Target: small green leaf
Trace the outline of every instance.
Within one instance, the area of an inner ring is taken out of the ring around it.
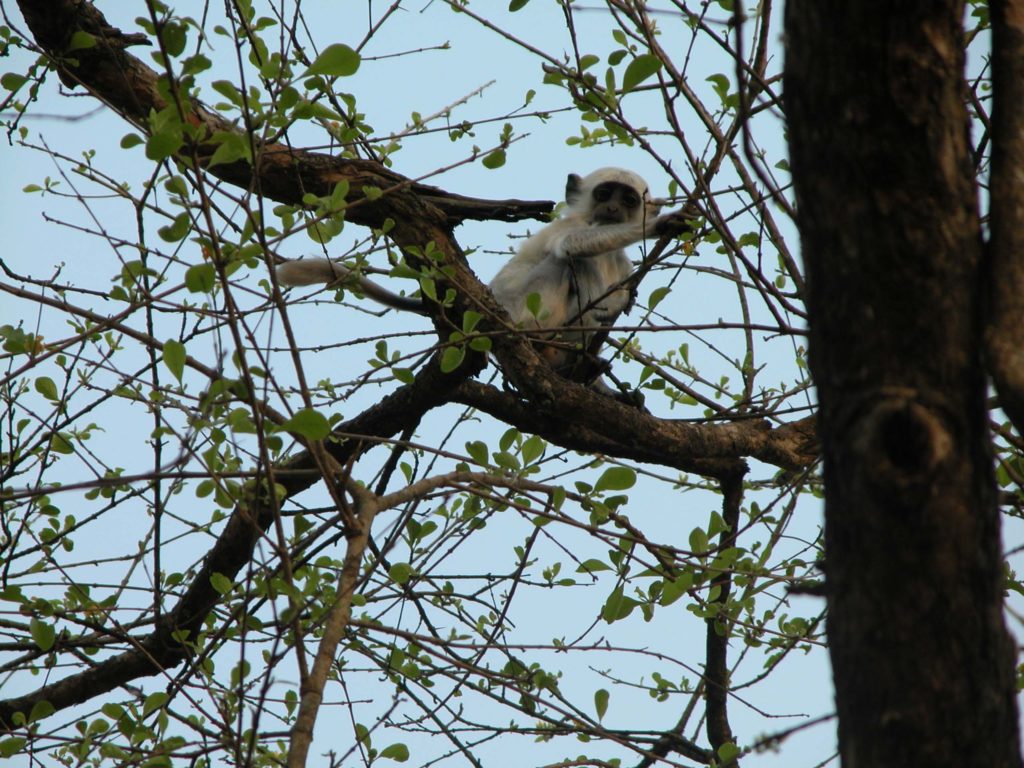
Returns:
[[[652,291],[648,300],[648,308],[653,309],[670,293],[671,289],[667,286],[662,286]]]
[[[40,700],[34,704],[29,715],[28,722],[31,723],[37,722],[53,714],[56,710],[53,704],[45,700]]]
[[[56,385],[50,377],[42,376],[36,379],[34,384],[36,391],[43,395],[47,399],[53,402],[57,402],[59,398]]]
[[[725,765],[734,761],[734,759],[740,755],[741,751],[736,744],[730,741],[722,744],[718,749],[718,755],[720,759],[719,765]]]
[[[330,434],[330,427],[327,418],[315,410],[305,408],[298,411],[281,426],[286,430],[302,436],[310,440],[322,440]]]
[[[181,383],[186,357],[186,350],[184,344],[174,339],[168,339],[163,346],[163,357],[165,365],[174,377]]]
[[[611,490],[625,490],[631,488],[636,482],[636,475],[635,471],[627,467],[611,467],[604,472],[595,485],[595,492]]]
[[[144,139],[136,133],[128,133],[120,140],[120,147],[123,149],[129,149],[143,143]]]
[[[147,696],[144,703],[143,715],[147,716],[164,705],[168,701],[169,697],[167,693],[162,691],[157,691]]]
[[[30,622],[30,633],[33,640],[39,649],[45,652],[49,651],[54,646],[56,635],[55,630],[53,626],[37,618],[33,618]]]
[[[250,141],[247,135],[235,132],[216,132],[211,139],[219,145],[209,160],[207,166],[211,168],[217,165],[226,164],[240,160],[251,161],[251,150]]]
[[[529,294],[526,299],[526,305],[528,310],[535,318],[539,317],[541,309],[541,297],[539,293],[534,292]]]
[[[609,565],[600,560],[591,558],[585,561],[577,567],[576,572],[581,573],[595,573],[601,571],[607,571],[612,570]]]
[[[713,89],[723,102],[727,99],[730,82],[728,78],[724,74],[718,73],[710,76],[706,78],[706,81],[712,83]]]
[[[488,458],[489,458],[487,445],[480,441],[466,442],[466,451],[475,462],[480,465],[485,466],[489,464]]]
[[[544,440],[538,436],[534,435],[529,438],[523,443],[522,450],[522,456],[524,464],[530,464],[542,455],[546,444]]]
[[[0,86],[11,92],[18,90],[24,83],[28,81],[27,77],[13,72],[9,72],[0,76]]]
[[[186,272],[185,279],[185,284],[188,290],[193,293],[209,293],[213,288],[216,281],[216,274],[213,265],[206,263],[191,266]]]
[[[601,613],[602,618],[609,624],[621,619],[626,618],[638,604],[636,600],[624,596],[621,586],[612,592],[602,608]]]
[[[210,583],[217,592],[222,595],[229,593],[233,589],[233,584],[230,578],[218,572],[216,572],[210,575]]]
[[[595,707],[597,715],[599,721],[603,720],[603,718],[607,710],[610,696],[609,692],[604,689],[599,689],[595,692],[594,697]]]
[[[180,241],[186,237],[191,228],[191,219],[187,213],[182,213],[177,215],[171,224],[158,228],[158,234],[163,241],[172,243]]]
[[[497,149],[487,155],[483,158],[482,163],[485,167],[492,170],[499,168],[505,164],[506,160],[506,152],[502,149]]]
[[[661,61],[656,56],[649,54],[642,54],[631,61],[627,67],[623,76],[622,87],[623,92],[627,92],[631,90],[658,71],[662,65]]]
[[[359,54],[348,46],[343,44],[333,44],[325,48],[302,76],[309,77],[316,75],[324,75],[329,77],[352,76],[359,68],[361,59]]]
[[[692,530],[689,537],[689,543],[691,551],[698,554],[702,554],[707,552],[709,548],[709,544],[707,536],[704,530],[698,527]]]
[[[413,572],[412,568],[408,563],[398,562],[392,565],[389,570],[389,576],[396,584],[403,585],[408,581]]]
[[[176,153],[183,143],[183,137],[181,131],[175,126],[170,126],[152,134],[147,140],[145,153],[148,159],[155,161],[161,161]]]
[[[13,737],[0,741],[0,757],[8,758],[18,753],[26,743],[26,739],[21,737]]]
[[[64,52],[67,52],[91,48],[96,46],[97,42],[95,37],[91,34],[82,30],[77,30],[72,35],[68,45]]]
[[[465,351],[463,347],[457,346],[449,346],[444,351],[441,361],[441,368],[442,372],[447,373],[451,372],[459,368],[465,356]]]
[[[410,755],[408,747],[403,743],[395,743],[390,745],[381,751],[380,757],[390,759],[399,762],[404,762],[408,760]]]
[[[511,0],[507,9],[511,12],[515,12],[519,10],[524,7],[530,0]]]

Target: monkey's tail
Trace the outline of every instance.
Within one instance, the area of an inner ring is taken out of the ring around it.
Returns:
[[[325,258],[313,258],[285,262],[277,266],[275,271],[278,281],[284,285],[293,286],[301,286],[331,283],[345,278],[350,274],[350,270],[338,263]]]
[[[312,258],[285,262],[274,268],[279,283],[286,286],[303,286],[335,283],[350,276],[353,272],[340,263],[322,258]],[[357,291],[387,307],[403,311],[429,316],[429,312],[421,299],[402,296],[391,292],[365,277],[361,277],[354,283]]]

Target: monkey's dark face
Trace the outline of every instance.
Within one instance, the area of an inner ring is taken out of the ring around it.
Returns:
[[[628,185],[615,182],[606,182],[596,186],[592,193],[592,204],[590,221],[599,225],[623,223],[637,219],[643,201],[640,193]]]

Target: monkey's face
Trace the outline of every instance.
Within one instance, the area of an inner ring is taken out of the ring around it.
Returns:
[[[615,182],[606,182],[596,186],[592,193],[590,222],[600,225],[624,223],[631,221],[638,220],[643,200],[641,194],[631,186]]]

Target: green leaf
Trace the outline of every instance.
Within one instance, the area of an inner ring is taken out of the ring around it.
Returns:
[[[145,152],[148,159],[155,161],[160,161],[169,157],[176,153],[183,143],[183,136],[178,126],[169,126],[159,131],[154,133],[147,139]]]
[[[670,580],[666,579],[662,584],[662,590],[659,600],[659,604],[663,606],[667,606],[673,603],[686,593],[693,585],[693,572],[687,571],[678,576],[675,580]]]
[[[28,81],[27,77],[13,72],[9,72],[0,76],[0,86],[11,92],[18,90],[24,83]]]
[[[530,0],[511,0],[507,9],[511,12],[515,12],[523,8]]]
[[[216,281],[216,274],[213,265],[206,263],[191,266],[186,272],[185,279],[185,284],[188,290],[193,293],[209,293],[213,288]]]
[[[404,762],[408,760],[410,755],[408,747],[403,743],[395,743],[390,745],[381,751],[380,757],[393,760],[397,762]]]
[[[233,588],[233,584],[230,578],[218,572],[214,572],[210,577],[211,586],[221,595],[228,594]]]
[[[407,583],[413,572],[412,568],[408,563],[398,562],[392,565],[389,570],[389,576],[391,580],[400,585]]]
[[[624,596],[623,589],[620,587],[614,590],[609,596],[601,611],[602,618],[609,624],[621,619],[626,618],[638,604],[634,599]]]
[[[0,757],[8,758],[18,753],[26,743],[26,739],[21,737],[13,737],[0,741]]]
[[[173,376],[181,383],[186,357],[186,350],[184,344],[174,339],[168,339],[163,346],[163,357],[164,363]]]
[[[661,61],[656,56],[649,54],[642,54],[631,61],[623,75],[622,88],[623,93],[631,90],[658,71],[662,65]]]
[[[728,77],[721,73],[708,76],[705,81],[712,83],[713,88],[723,102],[724,103],[728,95],[729,85],[730,85]]]
[[[603,720],[605,714],[608,706],[610,695],[608,691],[604,689],[599,689],[595,692],[594,697],[595,707],[597,715],[599,721]]]
[[[583,562],[577,567],[576,572],[581,573],[595,573],[601,571],[607,571],[612,570],[609,565],[600,560],[591,558]]]
[[[123,149],[128,149],[143,143],[143,138],[135,133],[128,133],[120,140],[120,147]]]
[[[147,716],[164,705],[168,701],[169,697],[167,693],[162,691],[157,691],[147,696],[144,703],[143,715]]]
[[[652,291],[648,300],[648,308],[653,309],[670,293],[671,289],[667,286],[662,286]]]
[[[538,436],[534,435],[529,438],[523,443],[522,450],[522,456],[524,464],[530,464],[542,455],[546,444],[544,440]]]
[[[734,759],[740,755],[741,751],[734,742],[724,742],[718,749],[718,755],[720,759],[719,764],[724,765],[734,761]]]
[[[37,722],[53,714],[56,710],[54,706],[49,701],[41,700],[34,704],[28,718],[29,723]]]
[[[302,436],[310,440],[322,440],[330,434],[330,427],[327,418],[313,409],[305,408],[298,411],[281,426],[286,430]]]
[[[33,640],[39,649],[45,652],[49,651],[54,645],[56,637],[56,633],[53,626],[37,618],[33,618],[30,622],[30,633]]]
[[[53,402],[57,402],[59,398],[56,385],[50,377],[42,376],[36,379],[34,384],[36,391],[43,395],[47,399]]]
[[[465,355],[465,351],[463,347],[457,346],[448,346],[445,350],[442,356],[441,363],[441,368],[442,372],[447,373],[454,371],[461,365]]]
[[[219,144],[208,162],[207,167],[211,168],[217,165],[230,163],[240,160],[251,161],[251,148],[249,139],[246,135],[235,132],[217,132],[212,136],[213,141]]]
[[[97,43],[96,38],[91,34],[82,30],[77,30],[72,35],[68,45],[64,51],[67,52],[95,47]]]
[[[333,44],[325,48],[302,76],[307,77],[318,75],[324,75],[329,77],[352,76],[359,68],[361,59],[359,54],[348,46],[343,44]]]
[[[482,163],[485,167],[492,170],[499,168],[505,164],[506,158],[506,152],[502,149],[496,149],[483,158]]]
[[[625,490],[634,486],[636,482],[636,475],[635,471],[627,467],[611,467],[602,474],[595,485],[595,492],[611,490]]]
[[[707,536],[703,529],[698,527],[692,530],[689,537],[689,543],[691,551],[697,554],[702,554],[707,552],[709,548],[709,544]]]
[[[466,442],[466,451],[477,464],[484,466],[488,466],[489,460],[488,448],[486,444],[480,441]]]
[[[158,234],[163,241],[167,242],[177,242],[185,238],[191,229],[191,219],[187,213],[182,213],[177,215],[171,224],[158,228]]]
[[[526,305],[528,310],[535,318],[539,317],[541,309],[541,297],[539,293],[533,292],[528,295],[526,299]]]

